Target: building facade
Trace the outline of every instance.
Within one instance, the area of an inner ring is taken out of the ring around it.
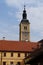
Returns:
[[[37,44],[39,43],[31,42],[26,42],[22,41],[24,42],[20,41],[12,41],[4,40],[0,40],[0,65],[25,65],[23,64],[22,63],[24,58],[30,55],[32,53],[30,52],[34,52],[32,51],[37,48]],[[34,49],[33,50],[33,48],[34,48]]]
[[[4,52],[0,52],[0,65],[23,65],[21,64],[23,60],[25,57],[25,53],[23,51],[22,53],[18,52],[6,51],[2,51]]]

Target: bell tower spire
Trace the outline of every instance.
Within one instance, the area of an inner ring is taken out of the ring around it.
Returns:
[[[28,19],[27,18],[26,7],[25,9],[26,6],[24,4],[24,11],[23,9],[22,19],[19,26],[19,40],[22,41],[30,41],[30,23]]]
[[[27,19],[27,15],[25,7],[27,6],[24,5],[23,15],[23,19]]]

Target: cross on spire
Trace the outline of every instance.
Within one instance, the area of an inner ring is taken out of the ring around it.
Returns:
[[[27,6],[24,5],[23,15],[23,19],[27,19],[26,9],[24,8]]]
[[[26,6],[27,5],[24,5],[24,11]]]

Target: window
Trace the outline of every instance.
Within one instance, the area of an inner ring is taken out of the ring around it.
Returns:
[[[25,57],[27,57],[27,53],[25,53]]]
[[[10,65],[13,65],[13,62],[10,62]]]
[[[27,26],[24,26],[24,30],[27,30]]]
[[[18,62],[17,65],[20,65],[20,62]]]
[[[27,56],[31,55],[29,54],[31,53],[27,53]]]
[[[6,52],[4,52],[4,57],[6,57]]]
[[[13,51],[11,54],[11,57],[13,57]]]
[[[20,57],[20,53],[18,53],[18,57]]]
[[[6,65],[6,62],[3,62],[3,65]]]

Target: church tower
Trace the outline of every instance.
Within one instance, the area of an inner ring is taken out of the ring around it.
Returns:
[[[24,5],[23,15],[22,13],[22,19],[19,26],[19,40],[22,41],[30,41],[30,23],[28,19],[27,20],[27,15],[26,10]]]

